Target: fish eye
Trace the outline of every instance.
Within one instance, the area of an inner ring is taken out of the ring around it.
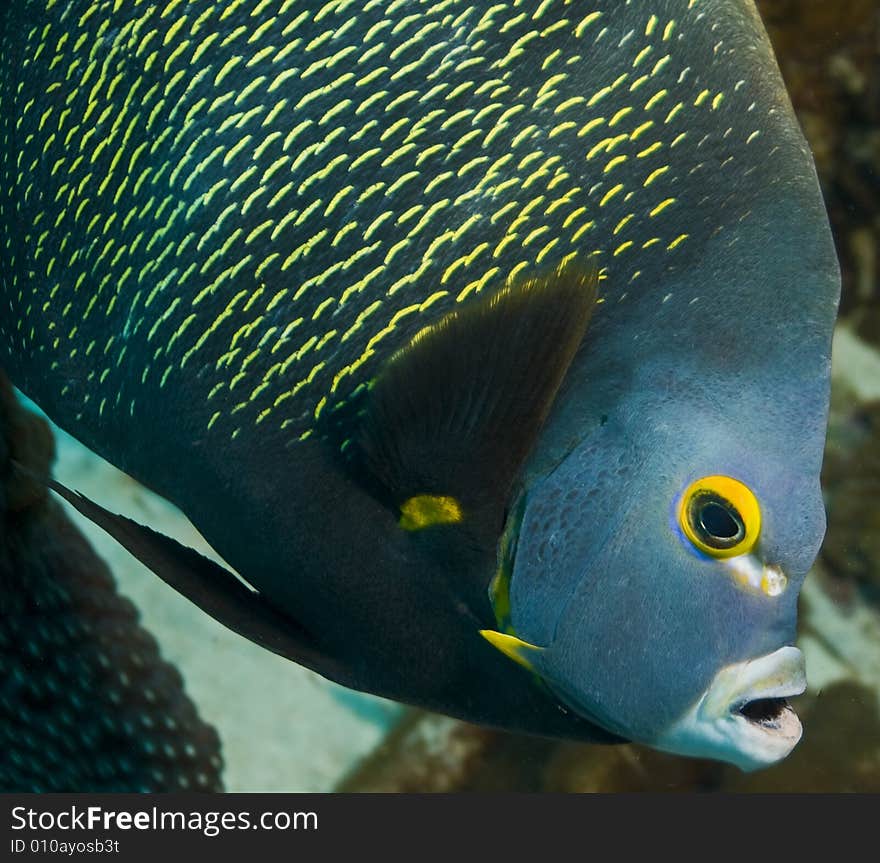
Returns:
[[[754,547],[760,534],[761,516],[759,504],[753,492],[740,481],[726,476],[709,476],[697,480],[688,487],[682,497],[679,509],[679,523],[687,539],[701,552],[715,558],[728,558],[748,553]]]

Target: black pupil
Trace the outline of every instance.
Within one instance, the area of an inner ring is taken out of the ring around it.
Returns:
[[[713,495],[700,495],[693,501],[694,505],[691,511],[691,520],[697,534],[708,544],[718,548],[731,548],[745,537],[745,528],[740,516],[732,504]]]
[[[700,511],[700,524],[707,534],[720,539],[730,540],[735,538],[739,532],[740,527],[732,515],[724,506],[717,502],[712,501],[705,504]]]

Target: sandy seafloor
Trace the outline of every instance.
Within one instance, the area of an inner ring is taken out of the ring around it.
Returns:
[[[165,657],[179,668],[203,718],[218,728],[225,762],[224,778],[227,791],[328,791],[380,743],[402,708],[395,704],[342,688],[229,632],[160,581],[99,529],[70,509],[67,509],[100,555],[110,564],[122,592],[138,606],[145,626],[156,636]],[[798,642],[806,655],[810,691],[816,692],[840,680],[856,680],[880,695],[880,613],[858,596],[844,608],[834,602],[811,575],[803,591],[809,616],[800,625],[807,633]],[[56,478],[111,509],[128,515],[209,555],[213,552],[178,509],[134,482],[56,427],[58,454]],[[843,386],[861,402],[880,398],[880,355],[841,326],[834,341],[834,386]]]

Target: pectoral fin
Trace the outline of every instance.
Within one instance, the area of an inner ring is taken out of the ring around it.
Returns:
[[[598,275],[594,265],[574,262],[541,276],[515,281],[489,296],[463,305],[416,335],[409,344],[392,357],[372,385],[367,411],[355,445],[360,464],[389,504],[397,508],[402,529],[413,531],[440,524],[458,524],[482,537],[499,536],[512,485],[533,446],[584,335],[597,300]]]
[[[505,634],[494,630],[480,630],[480,634],[494,647],[510,659],[531,671],[535,671],[533,663],[535,658],[540,654],[543,649],[522,640],[512,635]]]
[[[223,567],[188,547],[124,516],[111,513],[80,493],[71,491],[56,481],[49,479],[48,486],[68,502],[79,512],[104,530],[161,579],[224,626],[272,652],[310,668],[337,681],[344,682],[344,672],[319,651],[304,628],[269,604],[265,598]]]

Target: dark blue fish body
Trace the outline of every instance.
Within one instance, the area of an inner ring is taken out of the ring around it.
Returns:
[[[656,743],[722,669],[792,642],[797,588],[823,533],[817,478],[827,399],[828,353],[838,287],[836,263],[813,168],[755,9],[748,0],[669,0],[515,3],[244,0],[19,3],[6,13],[0,86],[0,361],[21,388],[78,438],[182,507],[222,555],[295,629],[308,651],[299,658],[340,681],[470,718],[547,733],[589,736],[599,729]],[[650,578],[649,572],[720,566],[712,554],[692,554],[676,533],[682,488],[714,474],[739,478],[762,502],[764,563],[785,569],[789,588],[771,600],[725,576]],[[610,648],[624,607],[643,656]],[[667,647],[653,654],[645,635],[672,618]],[[581,602],[596,610],[594,626],[568,642],[565,631],[586,625]],[[477,632],[498,627],[515,641],[486,643]],[[527,675],[493,648],[503,645],[534,672]],[[682,655],[693,659],[687,675],[670,667]],[[733,607],[736,620],[716,630],[719,615]]]

